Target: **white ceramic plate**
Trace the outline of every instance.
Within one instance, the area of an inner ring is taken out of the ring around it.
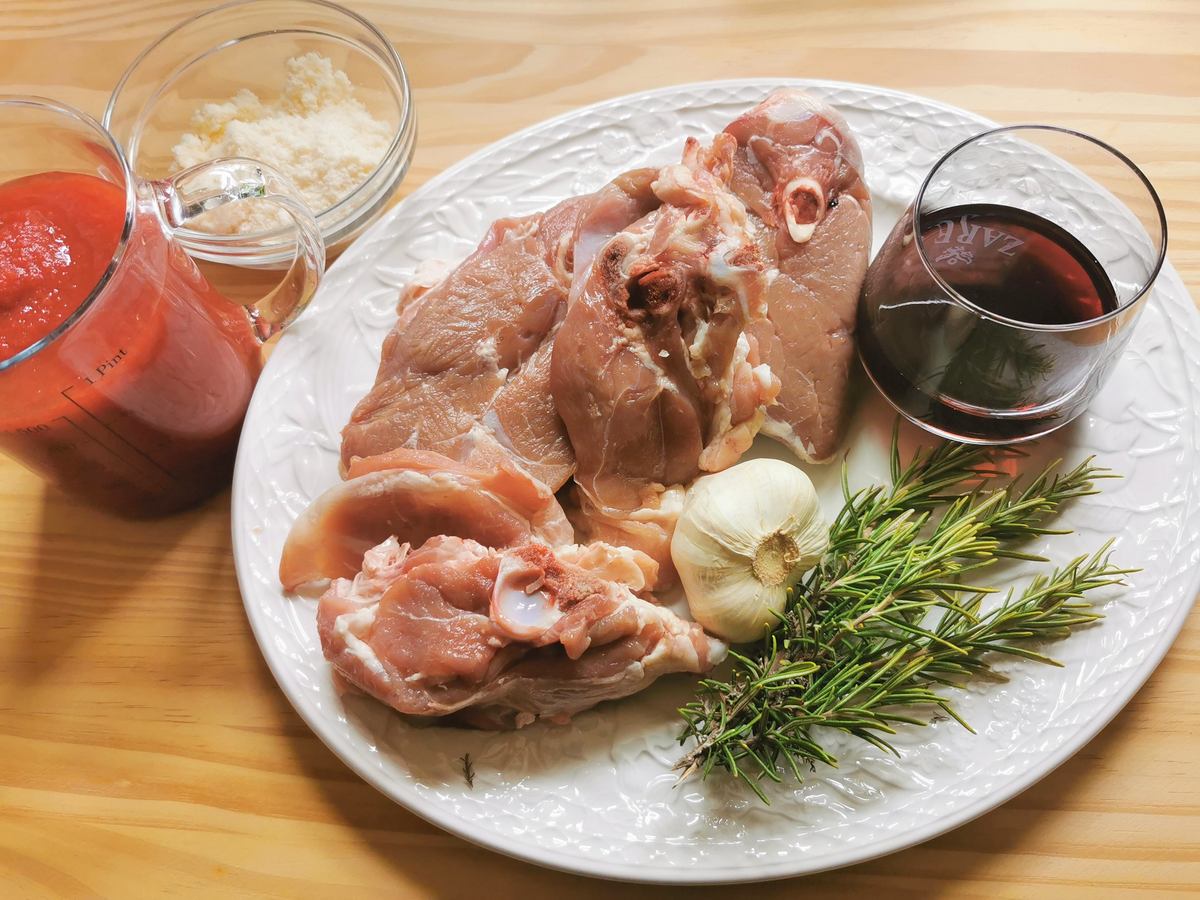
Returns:
[[[623,168],[676,158],[685,135],[711,135],[782,81],[754,80],[687,85],[624,97],[570,113],[506,138],[453,167],[412,194],[338,260],[306,314],[284,337],[262,376],[245,424],[234,487],[233,532],[238,577],[251,625],[278,683],[304,719],[331,749],[368,782],[426,819],[479,844],[538,864],[598,876],[652,882],[729,882],[777,878],[849,864],[923,841],[993,808],[1049,772],[1092,738],[1131,697],[1168,649],[1197,593],[1200,568],[1200,431],[1200,322],[1186,290],[1169,265],[1111,384],[1085,416],[1038,449],[1074,459],[1093,453],[1126,476],[1064,514],[1076,534],[1044,543],[1058,560],[1092,550],[1114,534],[1119,562],[1144,566],[1129,589],[1108,598],[1103,622],[1053,647],[1065,668],[1008,663],[1009,682],[970,690],[958,702],[978,736],[946,721],[900,734],[901,760],[854,742],[841,743],[842,768],[818,768],[804,784],[776,788],[769,808],[721,778],[676,787],[670,769],[678,754],[676,708],[693,690],[690,678],[666,678],[644,693],[580,715],[569,727],[535,726],[516,733],[491,734],[444,728],[416,729],[380,705],[363,697],[338,698],[317,642],[313,601],[285,596],[274,577],[280,550],[293,519],[319,492],[335,482],[339,432],[355,402],[373,382],[381,341],[393,322],[396,291],[422,259],[465,256],[496,216],[533,212],[574,193],[593,190]],[[808,88],[841,108],[861,141],[875,202],[877,247],[933,162],[951,144],[992,124],[976,115],[917,97],[871,87],[823,82],[792,82]],[[852,482],[882,480],[891,415],[869,390],[859,405],[849,439]],[[831,513],[838,506],[832,470],[812,469]],[[458,758],[468,751],[475,762],[475,788],[465,785]]]

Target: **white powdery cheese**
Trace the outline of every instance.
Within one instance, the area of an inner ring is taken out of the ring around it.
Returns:
[[[287,61],[287,78],[279,98],[267,103],[245,88],[227,102],[206,104],[197,109],[190,122],[191,131],[183,135],[172,151],[176,168],[181,169],[218,158],[237,156],[253,158],[278,169],[296,184],[314,215],[327,210],[365,181],[382,159],[392,138],[392,126],[375,118],[355,96],[352,81],[325,56],[314,51]],[[225,205],[196,219],[193,226],[212,233],[242,234],[273,229],[289,223],[286,215],[273,206],[258,201]]]

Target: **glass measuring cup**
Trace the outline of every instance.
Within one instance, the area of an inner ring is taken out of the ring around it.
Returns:
[[[324,271],[324,249],[316,223],[288,181],[267,167],[246,159],[216,160],[160,181],[136,180],[121,148],[95,120],[72,108],[41,98],[0,96],[0,128],[6,151],[0,162],[0,189],[53,177],[69,192],[72,184],[95,186],[94,197],[112,199],[115,214],[123,217],[119,237],[101,276],[54,328],[26,345],[0,350],[0,449],[69,493],[125,517],[163,514],[195,504],[228,482],[243,416],[263,361],[262,342],[295,318],[313,293]],[[298,236],[294,261],[280,284],[258,303],[242,308],[212,290],[172,233],[206,209],[254,197],[277,204],[294,220]],[[23,279],[36,281],[38,269],[13,267],[8,287],[20,300]],[[98,216],[91,190],[80,208]],[[66,247],[59,262],[70,265],[75,247]]]

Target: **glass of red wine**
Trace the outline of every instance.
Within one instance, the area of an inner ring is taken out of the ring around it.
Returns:
[[[1161,202],[1149,181],[1127,157],[1096,138],[1050,125],[1000,127],[964,141],[947,152],[933,167],[869,268],[859,308],[859,353],[867,373],[896,410],[931,432],[967,443],[1008,443],[1032,439],[1061,427],[1081,413],[1107,381],[1128,339],[1165,258],[1166,224]]]

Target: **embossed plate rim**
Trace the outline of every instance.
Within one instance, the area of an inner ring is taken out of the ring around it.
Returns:
[[[334,730],[324,713],[294,687],[285,655],[273,647],[268,626],[251,600],[256,586],[252,581],[241,540],[247,536],[248,510],[241,501],[252,468],[245,460],[245,440],[235,473],[232,518],[236,570],[250,624],[272,674],[298,713],[314,732],[350,768],[390,798],[434,824],[475,843],[522,860],[565,871],[621,880],[660,883],[724,883],[766,880],[831,869],[873,858],[922,842],[965,823],[1011,798],[1045,776],[1090,741],[1125,705],[1161,661],[1184,622],[1193,602],[1182,602],[1139,667],[1088,723],[1074,730],[1061,746],[1040,757],[1036,766],[993,791],[929,823],[866,845],[852,844],[821,859],[819,865],[806,865],[802,856],[769,863],[743,861],[739,864],[682,868],[663,865],[632,868],[605,859],[556,855],[553,849],[522,842],[520,838],[484,830],[449,807],[439,806],[436,797],[424,796],[410,783],[386,778],[376,769],[362,763],[355,742]],[[642,100],[685,92],[712,89],[768,88],[782,84],[866,93],[919,104],[926,109],[938,109],[977,123],[981,130],[995,124],[982,117],[937,101],[899,91],[860,84],[822,80],[749,78],[684,84],[630,94],[573,110],[530,126],[485,147],[432,178],[395,207],[345,252],[329,271],[338,272],[356,264],[362,244],[385,232],[410,203],[434,192],[485,156],[566,121],[584,119],[601,110],[637,105]],[[1169,264],[1161,277],[1186,296],[1186,290]],[[1200,588],[1200,570],[1193,573],[1189,596],[1194,599]],[[255,409],[263,395],[256,392],[246,423],[256,420]],[[308,314],[320,314],[318,302]],[[278,365],[279,352],[267,366]]]

